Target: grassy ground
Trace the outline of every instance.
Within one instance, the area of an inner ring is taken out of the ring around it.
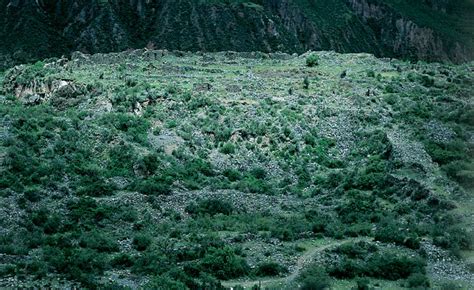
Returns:
[[[367,54],[316,53],[317,65],[307,66],[307,55],[243,53],[180,54],[149,51],[76,57],[72,60],[18,67],[6,73],[3,88],[6,95],[0,106],[3,134],[0,191],[0,261],[1,287],[46,287],[58,278],[66,285],[129,287],[190,287],[240,283],[248,286],[262,280],[270,286],[281,283],[290,288],[311,283],[307,273],[314,272],[338,290],[355,284],[355,276],[369,276],[370,286],[393,290],[411,283],[418,286],[437,285],[451,280],[466,285],[474,280],[466,262],[457,258],[472,248],[468,226],[472,204],[473,73],[471,64],[454,66],[379,59]]]

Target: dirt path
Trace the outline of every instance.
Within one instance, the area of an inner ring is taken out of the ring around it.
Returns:
[[[310,264],[315,254],[322,252],[330,248],[335,247],[351,242],[356,242],[364,240],[367,240],[367,238],[354,238],[350,239],[346,239],[341,241],[335,241],[323,246],[313,248],[305,252],[302,256],[298,258],[295,269],[291,274],[285,277],[277,278],[264,278],[256,280],[241,280],[223,281],[222,285],[226,287],[241,286],[245,289],[250,289],[255,285],[259,285],[263,288],[270,286],[275,287],[283,287],[296,279],[303,269]]]

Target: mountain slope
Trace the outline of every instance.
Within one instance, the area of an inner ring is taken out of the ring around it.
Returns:
[[[456,1],[434,0],[415,4],[407,0],[334,0],[328,1],[306,0],[214,1],[167,0],[151,1],[139,0],[129,1],[121,0],[97,1],[0,0],[1,27],[0,34],[0,50],[6,67],[9,63],[65,54],[78,50],[89,53],[119,51],[129,48],[139,48],[148,45],[165,49],[216,51],[230,50],[239,51],[272,51],[301,52],[309,50],[335,50],[341,52],[369,52],[377,55],[430,60],[450,60],[459,63],[473,58],[473,39],[472,22],[474,6],[471,0]]]
[[[464,250],[472,250],[473,233],[471,208],[474,184],[474,109],[472,101],[474,75],[472,63],[457,65],[414,63],[393,59],[378,59],[371,55],[321,52],[301,56],[278,53],[189,53],[142,49],[120,53],[85,55],[77,52],[71,58],[18,66],[7,71],[2,82],[5,96],[0,96],[0,244],[0,288],[106,288],[126,287],[152,289],[218,289],[222,279],[245,284],[264,276],[289,278],[265,281],[289,284],[277,288],[297,289],[317,274],[333,276],[331,283],[346,283],[344,289],[355,287],[354,277],[367,276],[384,289],[397,289],[403,285],[440,287],[451,280],[467,289],[474,283],[474,276],[464,261],[453,258]],[[310,252],[317,264],[306,262]]]

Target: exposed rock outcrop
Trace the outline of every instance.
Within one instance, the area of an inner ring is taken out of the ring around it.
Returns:
[[[378,38],[378,42],[388,50],[393,52],[395,56],[429,60],[449,59],[456,62],[466,61],[472,58],[472,53],[464,46],[458,42],[448,42],[432,29],[427,27],[422,27],[411,20],[404,17],[388,6],[377,2],[366,0],[347,0],[355,14],[361,18],[363,22],[371,26]],[[442,9],[448,1],[441,1],[437,4],[433,1],[434,8],[446,11],[446,8]]]
[[[68,0],[62,1],[40,0],[0,0],[0,65],[5,67],[17,63],[53,56],[58,56],[78,50],[87,53],[120,51],[131,48],[141,48],[145,47],[187,51],[258,51],[271,52],[280,51],[300,53],[309,50],[333,50],[341,52],[368,52],[380,56],[411,58],[430,60],[450,60],[458,63],[473,58],[472,45],[446,36],[449,26],[443,34],[436,29],[425,25],[416,17],[409,17],[383,0],[296,1],[292,0],[268,0],[241,2],[192,1],[188,0],[116,0],[102,1]],[[449,19],[457,19],[451,14],[454,7],[450,0],[428,0],[422,7],[424,13],[439,13]],[[470,31],[460,31],[465,34]]]

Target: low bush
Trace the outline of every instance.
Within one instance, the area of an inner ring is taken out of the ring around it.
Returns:
[[[127,254],[120,254],[112,259],[110,263],[112,267],[119,268],[128,268],[133,266],[133,259]]]
[[[232,143],[226,143],[220,148],[220,152],[224,154],[231,154],[235,153],[235,145]]]
[[[310,85],[310,82],[308,77],[305,77],[303,80],[303,88],[306,90],[308,90]]]
[[[312,264],[305,269],[297,278],[302,285],[300,289],[305,290],[320,290],[329,289],[331,285],[329,276],[325,270],[321,267],[315,264]]]
[[[356,290],[370,290],[370,280],[368,278],[364,277],[361,277],[356,279]]]
[[[420,241],[417,235],[409,230],[405,225],[405,227],[396,222],[395,217],[388,217],[378,224],[375,231],[374,239],[381,242],[388,243],[394,243],[398,245],[405,246],[412,249],[419,249],[420,245]]]
[[[176,290],[184,290],[189,289],[185,284],[179,281],[177,281],[167,276],[159,276],[154,278],[145,285],[144,288],[149,289],[165,290],[169,289]]]
[[[240,180],[242,176],[240,172],[238,170],[234,169],[225,169],[222,174],[226,177],[227,177],[229,181],[234,182]]]
[[[141,255],[136,257],[133,262],[133,266],[131,268],[131,272],[137,274],[161,275],[169,270],[170,266],[170,262],[167,257],[167,256],[158,251],[144,251]]]
[[[306,58],[306,65],[309,67],[313,67],[319,65],[319,56],[317,54],[313,53]]]
[[[377,278],[392,280],[406,279],[412,274],[416,273],[425,274],[426,261],[419,256],[414,256],[392,252],[382,252],[370,244],[362,242],[362,243],[343,245],[332,251],[339,253],[341,260],[328,268],[328,272],[331,276],[342,279],[348,278],[351,279],[360,276],[367,276]]]
[[[105,234],[101,233],[97,231],[92,231],[87,233],[82,234],[81,239],[79,245],[84,248],[89,248],[97,250],[99,252],[115,252],[119,250],[118,244],[115,240]]]
[[[430,286],[430,282],[427,276],[423,274],[419,273],[412,273],[406,280],[406,286],[410,288],[424,289],[428,289]]]
[[[255,270],[254,269],[253,274],[259,277],[272,276],[276,276],[280,274],[281,273],[287,272],[287,269],[283,266],[275,262],[266,262],[257,266]]]
[[[466,188],[474,188],[474,162],[459,161],[455,161],[442,166],[443,171],[452,179],[458,182],[458,183]]]
[[[200,265],[203,270],[208,273],[220,279],[226,280],[240,277],[249,274],[250,268],[246,262],[242,257],[238,256],[232,248],[225,246],[227,247],[221,248],[215,248],[211,247],[207,252],[205,256],[201,260]]]
[[[232,214],[234,210],[233,205],[228,202],[218,199],[205,199],[197,202],[190,203],[186,208],[185,211],[191,215],[199,216],[197,215],[208,215],[212,216],[217,214],[221,214],[228,215]]]
[[[143,234],[139,234],[141,235],[136,235],[133,239],[132,244],[135,249],[139,251],[144,251],[151,245],[153,240],[152,239],[149,235]]]

